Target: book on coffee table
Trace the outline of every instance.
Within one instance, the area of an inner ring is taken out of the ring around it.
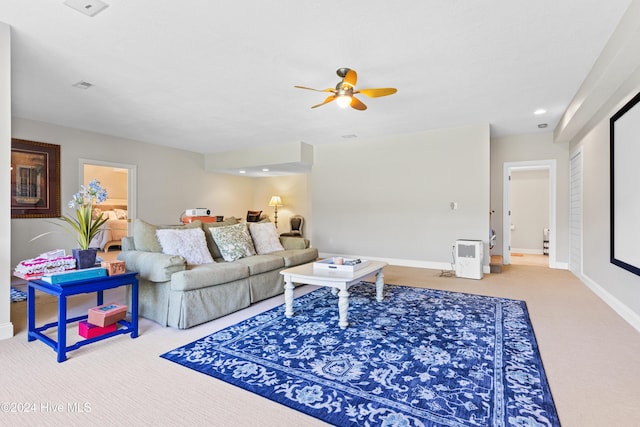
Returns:
[[[41,280],[53,284],[61,284],[83,280],[107,276],[107,272],[105,268],[99,267],[92,268],[77,270],[68,270],[60,272],[50,273],[46,274],[41,277]]]
[[[352,273],[365,267],[369,264],[369,260],[357,259],[341,258],[341,264],[335,262],[335,257],[331,257],[323,260],[314,262],[313,264],[314,270],[330,270],[344,272],[350,272]]]

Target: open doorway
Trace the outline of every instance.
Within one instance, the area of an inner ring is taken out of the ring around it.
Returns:
[[[135,195],[136,181],[136,166],[132,165],[85,159],[80,159],[79,171],[80,175],[79,179],[85,186],[93,179],[97,179],[107,191],[107,200],[96,207],[96,212],[101,213],[108,220],[103,227],[103,232],[92,241],[92,246],[97,248],[106,253],[113,249],[121,249],[121,238],[131,234],[131,218],[136,218],[136,199]]]
[[[511,170],[511,195],[510,200],[511,220],[510,229],[511,233],[510,250],[511,265],[527,265],[548,266],[549,196],[549,172],[547,168],[539,169]]]
[[[553,268],[556,264],[556,160],[541,160],[540,161],[510,162],[504,164],[503,185],[503,261],[504,265],[513,264],[512,250],[517,248],[512,247],[512,235],[514,234],[512,213],[513,209],[514,196],[512,188],[513,180],[512,175],[530,171],[532,177],[540,177],[545,176],[545,180],[548,190],[546,194],[547,199],[546,208],[548,212],[547,221],[547,226],[539,226],[540,230],[534,230],[538,237],[542,252],[540,256],[544,262],[538,262]],[[528,249],[524,252],[534,252],[526,247],[518,249]],[[542,235],[547,227],[546,236]],[[547,261],[542,257],[549,257]],[[526,220],[526,215],[522,218]]]

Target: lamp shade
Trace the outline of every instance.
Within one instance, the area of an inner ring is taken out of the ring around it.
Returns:
[[[352,100],[351,96],[347,95],[339,95],[336,99],[337,104],[342,108],[345,108],[351,105]]]
[[[282,206],[282,201],[280,197],[281,196],[272,196],[269,202],[268,206]]]

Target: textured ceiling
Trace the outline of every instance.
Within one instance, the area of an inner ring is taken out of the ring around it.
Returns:
[[[463,125],[491,124],[492,136],[537,132],[539,123],[548,123],[547,131],[552,131],[627,8],[631,0],[505,0],[345,1],[327,0],[229,1],[107,0],[109,7],[95,17],[87,17],[64,5],[62,0],[1,0],[0,20],[12,26],[12,109],[15,116],[204,153],[212,153],[300,141],[313,144],[347,141],[344,134],[364,138]],[[357,88],[396,86],[398,94],[382,98],[359,98],[370,107],[365,111],[343,110],[333,103],[313,110],[309,107],[322,101],[326,94],[293,88],[297,84],[322,89],[335,86],[339,79],[335,72],[338,67],[351,67],[359,73]],[[96,85],[84,91],[71,86],[81,79]],[[532,114],[539,107],[549,111],[540,117]]]

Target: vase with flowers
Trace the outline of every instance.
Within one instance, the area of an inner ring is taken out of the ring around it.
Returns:
[[[69,202],[68,207],[75,210],[75,216],[62,215],[61,219],[66,224],[59,224],[74,237],[79,246],[77,249],[72,249],[73,256],[76,260],[76,267],[79,269],[93,267],[96,261],[97,249],[89,247],[91,241],[101,230],[102,225],[109,219],[104,217],[102,213],[94,216],[93,211],[94,206],[106,200],[107,196],[107,190],[101,186],[97,179],[92,179],[87,186],[82,185],[80,191],[74,195],[71,201]]]

